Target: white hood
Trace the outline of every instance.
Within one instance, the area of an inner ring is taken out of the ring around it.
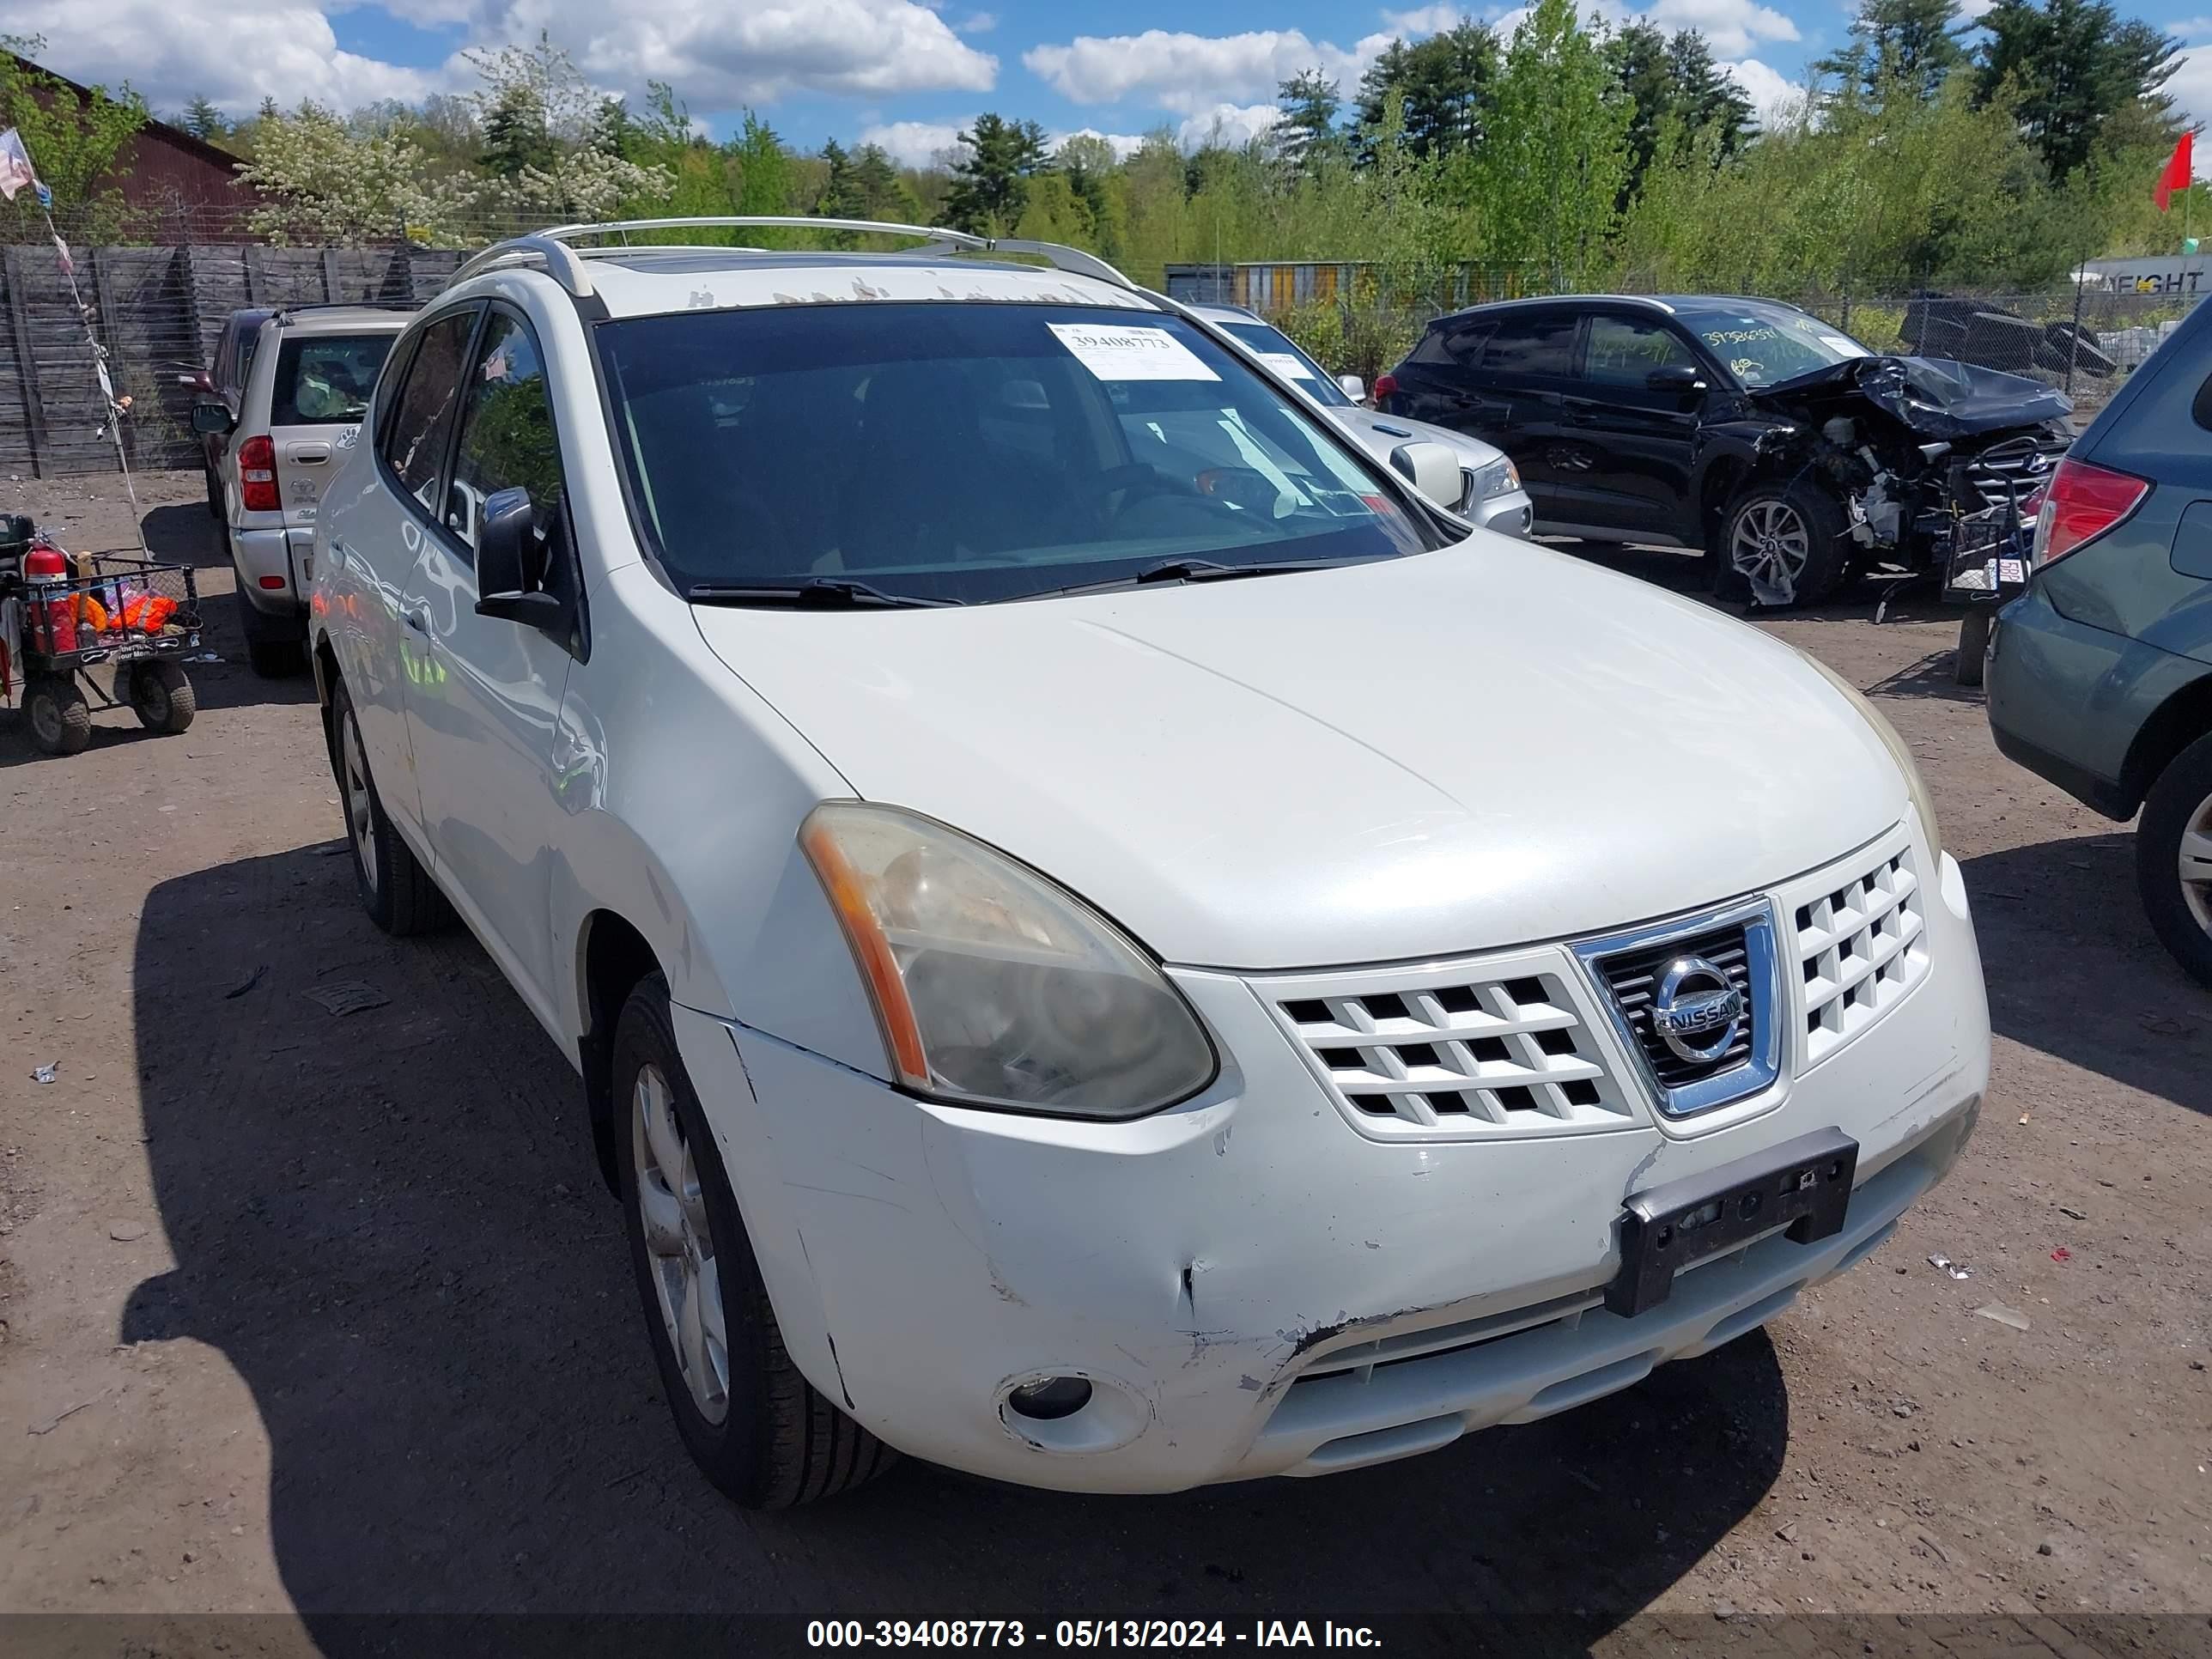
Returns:
[[[1333,571],[940,611],[825,612],[702,608],[695,613],[710,647],[820,750],[860,796],[933,815],[1035,866],[1085,897],[1171,963],[1251,970],[1437,957],[1607,929],[1722,900],[1805,871],[1886,830],[1909,810],[1905,786],[1879,738],[1820,676],[1777,641],[1705,608],[1543,549],[1481,533],[1454,550]]]

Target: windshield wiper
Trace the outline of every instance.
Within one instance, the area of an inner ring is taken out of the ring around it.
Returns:
[[[1356,559],[1287,561],[1253,565],[1228,565],[1200,557],[1176,557],[1147,566],[1131,575],[1039,591],[1028,598],[1043,598],[1116,590],[1152,584],[1210,582],[1340,568],[1370,561]]]
[[[934,608],[960,605],[962,600],[893,593],[857,580],[838,578],[813,578],[801,582],[775,585],[741,586],[701,584],[689,587],[686,597],[691,604],[765,606],[782,605],[802,608]]]

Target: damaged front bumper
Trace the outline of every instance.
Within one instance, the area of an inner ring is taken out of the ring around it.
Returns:
[[[1930,971],[1860,1038],[1807,1066],[1797,1054],[1765,1096],[1705,1120],[1497,1140],[1379,1141],[1356,1133],[1246,978],[1188,969],[1173,975],[1217,1036],[1225,1061],[1218,1084],[1185,1106],[1131,1123],[1082,1122],[956,1109],[915,1100],[870,1077],[745,1027],[678,1009],[677,1034],[735,1187],[788,1350],[815,1386],[890,1444],[927,1460],[1026,1485],[1082,1491],[1164,1492],[1264,1475],[1320,1474],[1402,1457],[1495,1423],[1533,1420],[1632,1383],[1663,1360],[1703,1352],[1750,1330],[1872,1249],[1960,1152],[1987,1080],[1988,1017],[1961,878],[1946,857],[1926,906]],[[1839,1231],[1805,1244],[1773,1233],[1683,1271],[1663,1301],[1628,1319],[1601,1305],[1620,1265],[1623,1199],[1828,1127],[1857,1142],[1856,1185]],[[1090,1401],[1065,1417],[1035,1419],[1009,1407],[1012,1391],[1066,1376],[1091,1383]]]

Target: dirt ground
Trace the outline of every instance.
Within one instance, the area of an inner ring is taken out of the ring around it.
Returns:
[[[1795,1652],[1868,1652],[1934,1638],[1895,1614],[1958,1614],[2000,1651],[2202,1650],[2212,1620],[2212,1001],[2154,943],[2135,898],[2130,838],[1996,756],[1976,694],[1951,684],[1954,623],[1872,619],[1869,599],[1771,626],[1870,691],[1919,754],[1975,903],[1997,1036],[1992,1092],[1964,1164],[1869,1263],[1731,1346],[1581,1411],[1366,1473],[1135,1501],[1028,1493],[908,1465],[859,1495],[796,1514],[743,1515],[695,1476],[659,1400],[614,1208],[590,1159],[574,1078],[471,939],[390,942],[358,910],[307,681],[260,682],[244,667],[222,557],[192,474],[140,481],[144,531],[157,551],[198,564],[223,663],[193,665],[201,715],[189,734],[158,740],[110,713],[82,757],[40,759],[12,712],[0,726],[0,1613],[141,1614],[137,1621],[0,1620],[0,1650],[376,1653],[422,1650],[427,1629],[382,1617],[410,1613],[764,1614],[793,1651],[806,1617],[1411,1618],[1392,1644],[1468,1652],[1479,1626],[1621,1651],[1768,1638]],[[127,546],[132,530],[118,480],[0,483],[0,511],[30,511],[79,548]],[[389,1002],[336,1018],[304,993],[355,980]],[[1616,550],[1613,562],[1687,587],[1688,560]],[[2027,1316],[2024,1332],[1974,1313],[1995,1302]]]

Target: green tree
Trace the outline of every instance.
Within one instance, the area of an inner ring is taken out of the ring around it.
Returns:
[[[820,155],[827,173],[812,210],[817,216],[836,218],[856,218],[864,216],[865,206],[853,163],[844,148],[833,139],[823,143]]]
[[[732,195],[737,213],[749,215],[781,215],[792,211],[793,157],[774,130],[749,108],[743,112],[740,132],[726,151],[735,181]]]
[[[1752,123],[1752,104],[1735,81],[1719,68],[1704,36],[1694,29],[1685,29],[1670,37],[1645,20],[1626,25],[1604,41],[1604,53],[1631,107],[1626,137],[1630,166],[1619,204],[1624,209],[1638,191],[1658,145],[1662,128],[1671,119],[1690,135],[1711,128],[1716,136],[1710,150],[1715,163],[1741,148]]]
[[[1497,37],[1487,27],[1463,20],[1458,26],[1412,44],[1395,40],[1362,76],[1356,112],[1363,155],[1371,159],[1373,136],[1381,130],[1384,104],[1394,93],[1402,98],[1404,141],[1415,158],[1447,157],[1473,149],[1481,140],[1490,89],[1499,64]]]
[[[1844,94],[1870,101],[1887,87],[1918,102],[1932,100],[1952,73],[1967,64],[1970,55],[1960,39],[1967,28],[1955,0],[1861,0],[1845,47],[1808,65],[1814,76],[1835,77]]]
[[[15,127],[40,179],[52,191],[58,210],[91,210],[94,217],[81,235],[119,214],[122,198],[115,182],[128,173],[116,164],[124,146],[150,118],[145,101],[125,82],[114,95],[95,85],[82,101],[64,83],[26,62],[45,50],[44,38],[0,34],[0,127]],[[38,235],[44,236],[38,203],[26,191],[12,205],[0,204],[0,225],[14,222],[15,233],[39,224]]]
[[[1753,104],[1740,84],[1719,66],[1705,36],[1695,28],[1678,31],[1667,46],[1667,68],[1674,88],[1674,108],[1691,131],[1711,129],[1717,133],[1716,155],[1723,159],[1738,151],[1754,127]]]
[[[220,144],[230,134],[231,125],[218,107],[203,95],[194,95],[179,118],[179,125],[185,130],[205,142]]]
[[[1976,94],[1984,104],[2008,88],[2021,125],[2055,179],[2063,179],[2087,162],[2102,131],[2133,104],[2142,103],[2160,119],[2171,114],[2160,88],[2177,69],[2180,44],[2149,24],[2121,20],[2108,0],[2001,0],[1978,21],[1987,34],[1976,66]]]
[[[1346,144],[1335,124],[1341,102],[1338,84],[1318,70],[1310,68],[1279,83],[1278,101],[1283,114],[1268,136],[1275,153],[1291,168],[1310,173],[1343,155]]]
[[[1055,156],[1056,171],[1064,178],[1087,218],[1090,232],[1085,244],[1111,261],[1121,258],[1127,237],[1126,208],[1118,162],[1111,145],[1103,137],[1086,134],[1072,137],[1062,143]]]
[[[891,158],[879,145],[865,143],[852,156],[852,180],[862,217],[896,222],[925,222],[926,216]]]
[[[959,151],[945,208],[953,227],[981,234],[1004,234],[1019,222],[1030,178],[1049,168],[1043,129],[1035,121],[1008,121],[994,112],[979,115],[972,129],[959,135]]]
[[[1572,0],[1538,0],[1516,29],[1495,81],[1490,129],[1481,147],[1462,160],[1468,192],[1485,225],[1487,253],[1499,263],[1536,262],[1555,279],[1572,284],[1604,256],[1618,212],[1620,191],[1630,167],[1626,135],[1633,108],[1618,87],[1598,40],[1581,25]]]
[[[505,88],[483,113],[482,166],[493,175],[511,179],[532,168],[544,170],[552,166],[559,149],[548,126],[544,106],[533,90],[526,86],[516,85]]]

